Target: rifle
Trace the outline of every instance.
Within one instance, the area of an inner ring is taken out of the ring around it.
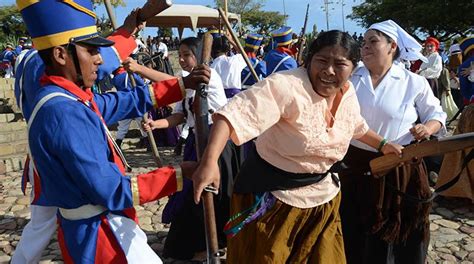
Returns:
[[[208,107],[207,88],[207,84],[200,84],[195,93],[193,107],[195,115],[195,127],[196,149],[198,161],[200,161],[208,142],[209,130],[208,115],[209,111]],[[220,261],[218,249],[217,230],[215,220],[215,213],[212,193],[217,192],[211,187],[206,187],[202,195],[206,239],[207,257],[207,263],[218,264]],[[203,35],[202,47],[197,49],[198,51],[197,57],[200,64],[208,64],[210,60],[213,39],[211,34],[208,32]]]
[[[140,10],[137,19],[137,23],[145,21],[150,18],[163,11],[171,6],[171,2],[162,0],[148,0]],[[149,143],[151,147],[153,155],[154,160],[158,168],[162,167],[162,163],[154,137],[152,131],[148,131],[147,134]],[[107,12],[112,25],[113,29],[116,30],[118,26],[117,26],[115,18],[110,1],[111,0],[104,0]],[[128,74],[132,86],[136,88],[136,82],[133,75],[130,71]],[[148,120],[147,112],[143,117],[143,121],[147,122]]]
[[[297,60],[300,65],[304,63],[299,63],[303,61],[303,53],[304,43],[303,39],[305,35],[307,26],[308,19],[309,13],[309,4],[307,4],[306,13],[304,23],[300,36],[300,40],[299,47],[298,56]]]
[[[437,139],[429,140],[416,143],[408,146],[402,150],[402,155],[401,157],[394,154],[388,154],[370,161],[370,166],[372,173],[375,178],[380,178],[387,174],[392,169],[410,161],[420,159],[427,156],[437,155],[469,148],[474,147],[474,132]]]

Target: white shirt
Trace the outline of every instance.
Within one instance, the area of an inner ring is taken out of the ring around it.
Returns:
[[[437,120],[442,123],[442,127],[436,135],[441,136],[446,133],[445,123],[447,115],[442,109],[439,101],[434,95],[426,79],[396,65],[392,65],[391,69],[387,73],[374,91],[368,69],[363,67],[356,69],[351,78],[353,84],[360,104],[361,114],[365,119],[370,128],[383,137],[390,141],[403,145],[409,144],[414,138],[409,131],[419,116],[421,123],[425,123],[430,120]],[[352,140],[351,145],[370,151],[376,151],[376,150],[358,141]]]
[[[224,89],[222,85],[222,81],[220,77],[215,70],[211,69],[211,77],[207,89],[208,107],[211,112],[214,112],[218,110],[227,103],[227,99],[225,95]],[[177,103],[172,113],[182,113],[186,115],[186,124],[189,128],[193,128],[195,125],[195,121],[193,113],[191,111],[190,107],[195,94],[195,91],[191,89],[186,89],[185,103],[183,107],[183,100]],[[184,77],[190,74],[188,71],[183,71],[178,75]],[[212,124],[211,114],[209,114],[209,124]]]
[[[146,49],[146,47],[144,43],[139,39],[137,39],[139,38],[135,39],[135,41],[137,45],[137,46],[132,52],[132,54],[136,54],[136,53],[140,52],[141,49]]]
[[[420,67],[419,75],[420,75],[428,79],[434,79],[439,78],[440,75],[442,70],[442,59],[438,52],[433,52],[427,57],[428,61],[428,63],[423,62]]]
[[[152,55],[153,55],[158,52],[157,49],[156,43],[151,43],[149,48]]]
[[[242,84],[241,81],[241,74],[242,70],[246,67],[246,63],[241,54],[236,54],[238,55],[230,56],[222,55],[214,59],[212,64],[210,67],[218,72],[221,77],[223,84],[224,89],[232,88],[241,89]]]
[[[158,47],[158,52],[162,52],[163,53],[163,57],[165,58],[168,57],[168,49],[166,44],[162,42],[161,41]]]

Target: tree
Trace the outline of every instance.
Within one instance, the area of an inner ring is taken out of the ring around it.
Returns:
[[[10,6],[4,6],[0,7],[0,27],[3,29],[0,33],[0,43],[6,44],[8,42],[16,42],[12,45],[17,45],[17,39],[22,36],[28,36],[28,32],[24,23],[21,15],[18,9],[14,4]]]
[[[114,7],[122,6],[122,7],[126,6],[126,5],[124,0],[110,0],[111,5]],[[94,0],[92,1],[94,6],[94,7],[98,5],[100,5],[104,4],[104,0]]]
[[[170,28],[158,27],[158,30],[157,35],[160,37],[169,37],[171,38],[173,36],[172,29]]]
[[[228,0],[228,11],[234,13],[241,15],[241,22],[243,27],[248,31],[254,31],[263,34],[268,33],[270,30],[278,28],[284,25],[286,17],[278,12],[270,12],[261,10],[266,0]],[[215,4],[219,7],[223,7],[224,0],[214,0]],[[240,35],[245,32],[239,32]]]
[[[113,32],[113,28],[109,18],[104,15],[101,16],[103,17],[97,17],[96,25],[100,34],[105,37],[106,36]],[[121,0],[110,0],[111,5],[115,8],[119,6],[126,6],[125,1]],[[93,6],[94,10],[96,9],[98,5],[103,5],[104,3],[105,5],[104,0],[93,0]]]
[[[278,28],[284,25],[287,16],[283,15],[278,12],[261,11],[257,9],[253,9],[246,12],[241,15],[241,21],[244,27],[248,28],[261,34],[266,34],[270,31]]]
[[[402,1],[396,0],[367,0],[363,3],[353,7],[352,12],[348,17],[356,21],[362,26],[367,27],[374,23],[383,21],[388,19],[392,19],[408,32],[416,38],[420,40],[428,35],[437,37],[441,41],[446,41],[456,36],[466,37],[467,35],[472,34],[472,25],[474,25],[474,1],[444,0],[433,0],[429,1],[409,0]]]
[[[245,11],[246,12],[253,9],[260,9],[263,5],[265,1],[266,0],[240,0],[242,1],[234,0],[229,0],[228,3],[228,11],[234,13],[243,15]],[[224,10],[224,0],[216,0],[214,1],[216,5],[216,6],[220,7]]]

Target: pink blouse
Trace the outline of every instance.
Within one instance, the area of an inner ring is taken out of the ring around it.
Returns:
[[[277,73],[256,84],[249,89],[236,95],[231,101],[217,112],[228,120],[232,127],[231,138],[236,144],[240,145],[256,137],[256,145],[259,155],[266,161],[283,170],[296,173],[324,173],[336,162],[342,159],[347,151],[351,139],[356,139],[364,135],[369,129],[365,121],[360,114],[360,109],[352,83],[343,95],[335,116],[331,115],[325,99],[314,92],[305,68],[301,68]],[[313,207],[329,201],[338,193],[339,189],[333,182],[329,176],[323,181],[307,186],[290,190],[271,192],[283,202],[296,207],[303,208]],[[330,114],[334,122],[330,128],[325,119],[326,114]]]

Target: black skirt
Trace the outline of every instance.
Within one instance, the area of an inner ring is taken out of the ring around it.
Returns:
[[[203,209],[202,203],[195,205],[193,197],[193,187],[185,194],[183,204],[179,211],[174,216],[164,245],[163,256],[169,258],[183,260],[191,259],[196,252],[206,251],[206,246]],[[218,161],[221,177],[219,194],[214,196],[214,202],[219,249],[227,246],[226,236],[223,231],[225,225],[229,218],[230,204],[230,199],[232,194],[233,182],[243,161],[241,148],[230,141],[228,141]]]
[[[342,198],[340,208],[345,251],[347,263],[351,264],[374,263],[380,263],[421,264],[425,263],[429,241],[426,237],[426,233],[429,232],[429,222],[426,218],[426,224],[421,225],[410,233],[408,237],[404,242],[398,243],[391,243],[384,241],[378,233],[373,234],[370,230],[373,222],[375,211],[372,206],[377,195],[377,190],[374,189],[376,179],[365,173],[370,171],[369,162],[372,159],[380,156],[380,154],[364,150],[351,146],[342,162],[349,168],[340,176],[341,182],[341,190]]]

